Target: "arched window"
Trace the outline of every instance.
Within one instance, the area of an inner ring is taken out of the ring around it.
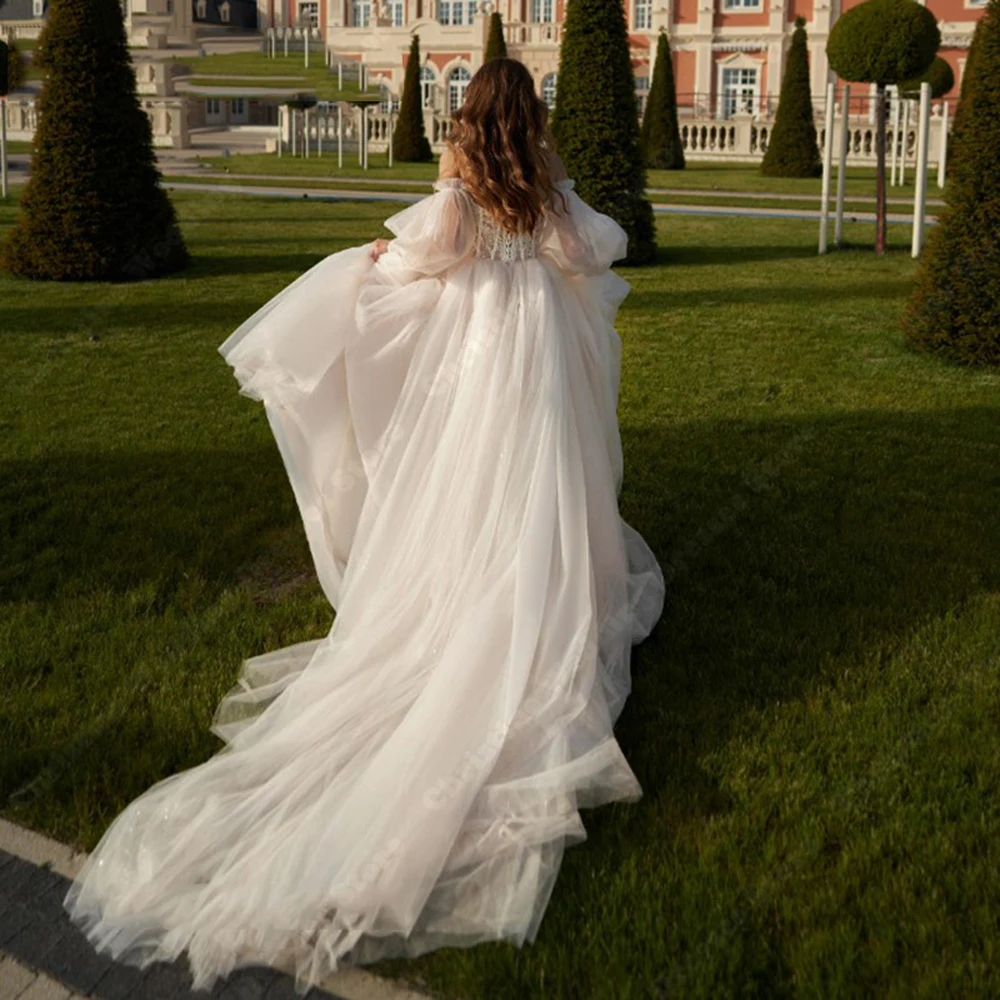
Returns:
[[[543,100],[551,110],[555,106],[557,83],[557,73],[550,73],[543,78],[541,86],[541,96]]]
[[[464,102],[466,90],[471,79],[471,75],[468,70],[463,67],[458,67],[449,74],[448,83],[448,93],[449,97],[448,108],[449,112],[453,112],[459,109]]]
[[[420,74],[422,101],[422,107],[426,109],[432,108],[434,104],[436,78],[433,69],[426,65],[421,68]]]

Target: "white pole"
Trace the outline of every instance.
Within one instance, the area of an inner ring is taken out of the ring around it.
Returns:
[[[363,111],[363,106],[357,106],[357,133],[358,161],[359,167],[364,167],[364,162],[362,133]]]
[[[907,154],[909,122],[910,120],[910,100],[904,101],[903,116],[903,124],[901,138],[901,150],[899,166],[899,186],[905,185],[905,170]]]
[[[328,124],[329,118],[328,113],[323,115],[322,120],[318,112],[316,116],[317,128],[317,156],[322,158],[323,134],[323,125]]]
[[[363,109],[363,141],[364,157],[363,168],[367,171],[369,167],[369,147],[368,126],[369,122],[368,113],[369,109],[366,104]]]
[[[303,137],[304,157],[309,158],[309,109],[303,109]]]
[[[914,208],[914,215],[911,256],[915,258],[919,256],[924,241],[929,132],[930,102],[931,93],[929,82],[921,82],[919,109]]]
[[[948,112],[949,106],[946,99],[942,103],[942,111],[940,119],[940,136],[937,184],[939,189],[945,187],[948,138]]]
[[[835,232],[835,245],[839,247],[843,241],[843,222],[847,156],[850,136],[849,127],[849,114],[850,86],[845,84],[842,97],[842,113],[836,199]]]
[[[897,155],[899,139],[900,111],[900,103],[898,94],[893,98],[892,111],[892,137],[890,171],[890,186],[896,186],[897,168]]]
[[[280,105],[278,107],[278,130],[277,151],[277,155],[280,159],[282,152],[284,128],[284,106]]]
[[[290,110],[291,130],[291,154],[294,158],[298,155],[297,146],[297,133],[298,129],[297,120],[297,110],[293,107],[288,110]]]
[[[822,200],[820,214],[819,253],[824,255],[827,251],[827,237],[830,189],[830,179],[832,168],[835,88],[835,84],[831,82],[827,84],[826,97],[824,148],[822,182]]]
[[[393,165],[393,112],[390,110],[388,118],[388,165],[391,169]],[[390,95],[390,103],[392,99]]]
[[[7,98],[3,97],[0,101],[0,197],[6,200],[9,193],[7,154]]]
[[[304,30],[304,65],[307,70],[309,68],[310,50],[310,46],[311,38],[310,40],[311,29],[308,25]]]
[[[284,33],[284,55],[287,59],[288,55],[288,46],[290,34],[290,28],[285,28]]]
[[[338,68],[338,91],[341,92],[343,91],[343,66],[342,62],[338,60],[337,66]]]
[[[337,109],[337,140],[338,168],[343,168],[343,111],[342,104],[338,102]]]

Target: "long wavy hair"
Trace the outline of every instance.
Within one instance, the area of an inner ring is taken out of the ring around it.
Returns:
[[[459,175],[475,201],[493,216],[508,232],[531,232],[549,205],[556,209],[557,195],[561,208],[565,209],[566,198],[554,188],[544,150],[555,150],[555,144],[548,126],[548,107],[535,93],[533,78],[523,63],[510,58],[497,58],[485,63],[474,75],[467,88],[464,103],[453,115],[449,141],[455,152]]]

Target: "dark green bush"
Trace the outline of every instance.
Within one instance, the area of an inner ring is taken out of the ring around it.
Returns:
[[[12,40],[8,44],[8,87],[11,92],[23,86],[26,76],[26,61],[23,53],[19,51],[16,42]]]
[[[411,41],[410,51],[406,66],[398,118],[392,137],[393,157],[395,161],[406,162],[427,162],[433,159],[431,148],[425,133],[420,75],[420,59],[419,36],[414,35]]]
[[[796,20],[783,77],[777,113],[761,168],[762,174],[775,177],[815,177],[821,174],[822,166],[818,147],[809,77],[809,67],[805,20],[800,16]]]
[[[975,30],[975,72],[963,87],[960,116],[956,116],[951,141],[950,175],[945,191],[946,208],[931,231],[918,269],[915,288],[903,316],[903,330],[909,342],[919,350],[936,353],[962,364],[1000,365],[1000,0],[992,0]]]
[[[685,160],[678,122],[675,81],[669,41],[666,32],[661,30],[658,41],[653,74],[641,128],[641,142],[645,163],[648,168],[675,170],[684,168]]]
[[[622,0],[568,0],[563,27],[558,80],[559,94],[553,117],[553,128],[560,153],[581,197],[596,209],[614,218],[629,236],[627,263],[644,264],[654,259],[656,248],[652,208],[645,196],[646,176],[641,154],[634,81]]]
[[[901,94],[909,96],[919,96],[921,84],[927,81],[931,86],[931,98],[937,99],[943,96],[953,89],[955,82],[954,74],[949,63],[938,55],[926,71],[919,76],[899,84],[898,88]]]
[[[161,186],[153,149],[151,124],[138,99],[119,0],[53,0],[41,39],[48,74],[38,100],[39,122],[35,138],[31,174],[23,193],[18,221],[4,246],[0,264],[13,273],[36,279],[71,280],[120,280],[141,279],[178,270],[187,264],[188,256],[169,198]]]
[[[831,31],[826,50],[832,68],[843,80],[883,84],[897,84],[921,75],[932,63],[940,45],[940,34],[934,14],[915,0],[867,0],[861,4],[848,10],[838,18]]]
[[[507,49],[503,31],[503,25],[501,16],[499,12],[493,12],[490,16],[488,38],[484,58],[484,62],[507,57]]]

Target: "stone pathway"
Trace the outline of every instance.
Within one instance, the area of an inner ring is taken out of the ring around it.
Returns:
[[[66,1000],[70,997],[97,1000],[333,1000],[426,1000],[426,996],[357,968],[346,969],[304,995],[296,994],[292,976],[268,967],[242,968],[209,991],[192,991],[186,960],[152,965],[142,970],[115,961],[96,952],[62,907],[72,877],[84,862],[85,854],[0,819],[0,1000]]]

